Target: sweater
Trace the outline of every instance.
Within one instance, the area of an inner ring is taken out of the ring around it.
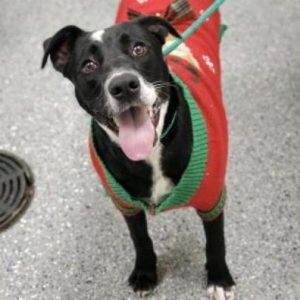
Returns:
[[[191,116],[193,143],[191,155],[187,166],[178,184],[174,186],[170,194],[165,195],[162,201],[155,205],[133,197],[121,186],[108,170],[97,151],[93,139],[93,132],[91,132],[89,143],[91,159],[103,185],[116,206],[124,215],[131,216],[142,210],[147,211],[154,215],[174,208],[185,207],[191,207],[196,208],[204,221],[214,220],[223,210],[226,196],[225,187],[225,175],[227,162],[228,142],[227,122],[222,100],[221,81],[221,69],[219,57],[219,47],[221,24],[218,10],[190,37],[166,58],[166,62],[175,81],[181,88]],[[166,18],[179,33],[184,32],[199,16],[206,8],[212,4],[212,0],[131,0],[121,0],[117,14],[116,23],[121,23],[139,15],[154,15]],[[169,45],[175,38],[168,35],[165,46]]]

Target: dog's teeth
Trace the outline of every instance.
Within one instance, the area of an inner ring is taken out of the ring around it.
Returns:
[[[114,117],[113,120],[116,125],[119,126],[117,119],[117,118]]]
[[[153,118],[153,109],[150,108],[149,110],[149,114],[150,118]]]

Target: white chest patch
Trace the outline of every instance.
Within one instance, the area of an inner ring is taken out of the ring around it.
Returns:
[[[156,146],[156,147],[153,151],[150,157],[146,160],[148,164],[152,167],[152,173],[153,171],[152,178],[153,182],[151,196],[151,201],[155,203],[156,204],[158,204],[163,196],[171,192],[173,185],[170,179],[163,175],[161,165],[161,157],[162,145],[160,144]]]

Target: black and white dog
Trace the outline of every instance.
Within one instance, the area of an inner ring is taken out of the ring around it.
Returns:
[[[162,53],[162,46],[168,33],[179,36],[175,29],[163,19],[158,17],[142,17],[129,22],[122,23],[100,31],[90,32],[84,31],[75,26],[68,26],[58,31],[55,35],[44,42],[44,55],[42,67],[44,67],[49,55],[55,69],[60,72],[74,84],[76,97],[81,107],[93,117],[94,125],[95,144],[102,154],[102,159],[119,183],[132,195],[154,202],[178,183],[191,155],[192,144],[191,119],[182,91],[172,79]],[[207,241],[206,250],[207,261],[206,265],[208,280],[208,293],[211,299],[234,299],[234,282],[225,260],[224,217],[222,212],[217,218],[210,222],[203,222]],[[157,285],[157,260],[152,241],[147,231],[147,224],[144,210],[131,217],[124,216],[136,250],[136,259],[134,268],[129,278],[129,283],[135,292],[143,296]],[[160,150],[152,152],[148,141],[141,152],[131,148],[131,137],[123,140],[121,127],[126,118],[131,118],[137,123],[144,118],[147,113],[155,129],[155,135],[145,136]],[[163,128],[168,128],[175,111],[178,117],[162,141],[160,138]]]

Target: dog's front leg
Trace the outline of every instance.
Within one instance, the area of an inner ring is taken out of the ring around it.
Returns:
[[[206,265],[207,272],[208,292],[210,299],[215,300],[234,300],[234,281],[227,266],[225,258],[225,249],[224,226],[224,217],[223,212],[219,217],[212,221],[208,222],[203,222],[205,231],[206,239],[206,256],[207,260]]]
[[[157,284],[157,280],[156,255],[153,248],[153,244],[151,239],[148,233],[147,226],[146,214],[142,211],[135,216],[125,217],[135,249],[136,253],[136,257],[135,266],[129,278],[129,284],[132,286],[133,290],[139,294],[139,296],[143,297],[153,289]]]

